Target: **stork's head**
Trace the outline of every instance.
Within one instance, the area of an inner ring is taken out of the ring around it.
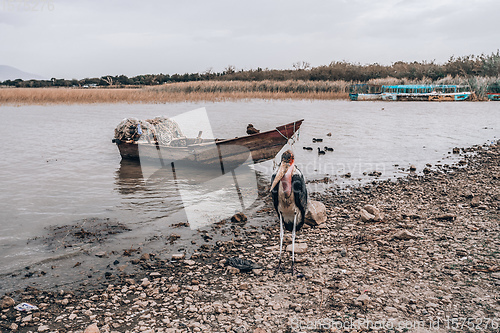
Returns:
[[[287,173],[294,163],[294,155],[292,151],[291,150],[287,150],[282,154],[281,159],[281,163],[279,168],[276,174],[276,176],[271,186],[270,192],[271,192],[278,183]],[[288,180],[291,181],[291,179]]]
[[[282,163],[285,163],[289,165],[293,164],[294,160],[294,155],[292,151],[291,150],[287,150],[282,154],[281,159]]]

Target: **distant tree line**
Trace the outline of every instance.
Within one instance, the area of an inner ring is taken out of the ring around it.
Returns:
[[[228,66],[223,72],[213,72],[209,70],[203,73],[167,74],[150,74],[128,77],[124,75],[112,76],[104,76],[100,78],[87,78],[79,80],[75,79],[70,80],[53,78],[49,80],[7,80],[0,83],[1,86],[22,87],[134,87],[158,85],[169,83],[199,81],[261,81],[265,80],[282,81],[289,80],[322,81],[366,82],[373,80],[388,78],[393,78],[401,80],[418,80],[427,79],[435,81],[448,77],[500,77],[500,50],[490,55],[472,55],[460,57],[451,57],[445,64],[438,64],[433,61],[429,62],[406,62],[398,61],[389,66],[377,64],[362,65],[358,63],[351,63],[343,61],[336,61],[327,65],[312,67],[306,62],[300,62],[293,64],[293,69],[280,70],[274,69],[264,69],[260,68],[248,70],[237,70],[232,66]]]

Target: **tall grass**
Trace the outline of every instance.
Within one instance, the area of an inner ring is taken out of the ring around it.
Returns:
[[[249,99],[346,99],[348,83],[341,81],[332,82],[324,81],[290,81],[263,81],[259,82],[207,81],[173,83],[160,86],[148,87],[137,89],[105,89],[93,88],[89,89],[69,88],[0,88],[0,104],[70,104],[79,103],[83,104],[90,103],[159,103],[193,101],[215,101]]]
[[[215,101],[253,99],[348,99],[349,86],[353,83],[365,83],[360,81],[347,82],[343,81],[324,81],[288,80],[284,81],[264,80],[262,81],[198,81],[169,83],[158,86],[147,86],[140,88],[90,88],[86,89],[80,88],[0,88],[0,104],[77,104],[100,103],[159,103],[193,101]],[[435,81],[425,77],[417,80],[389,77],[368,80],[366,83],[377,85],[416,84],[450,84],[469,85],[480,100],[486,99],[486,86],[500,81],[500,77],[457,77],[448,76]]]

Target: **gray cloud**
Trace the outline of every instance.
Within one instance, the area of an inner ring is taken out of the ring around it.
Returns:
[[[496,30],[500,30],[500,23],[496,15],[500,8],[500,2],[493,0],[452,0],[312,1],[307,3],[296,1],[257,1],[238,2],[221,0],[180,2],[174,1],[71,1],[55,0],[53,11],[0,10],[0,44],[2,48],[0,63],[49,77],[79,78],[112,74],[136,75],[146,73],[179,73],[205,71],[210,68],[219,72],[229,64],[246,69],[261,67],[278,68],[290,68],[293,62],[302,60],[318,65],[340,60],[364,63],[378,63],[389,64],[396,61],[409,61],[434,60],[444,63],[451,55],[488,54],[498,49]]]

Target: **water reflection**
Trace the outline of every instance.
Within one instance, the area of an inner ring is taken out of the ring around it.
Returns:
[[[225,172],[220,167],[196,166],[179,160],[159,169],[155,163],[149,164],[145,161],[131,161],[123,160],[116,172],[115,182],[117,191],[122,195],[127,206],[138,213],[145,211],[155,212],[162,217],[167,217],[180,210],[184,210],[191,228],[196,229],[229,217],[238,212],[247,210],[254,204],[258,197],[258,180],[262,183],[263,179],[258,179],[250,156],[246,162]]]
[[[115,181],[119,193],[125,195],[133,193],[137,191],[144,191],[145,189],[142,171],[140,163],[138,160],[124,160],[122,159],[119,167],[116,172]]]

